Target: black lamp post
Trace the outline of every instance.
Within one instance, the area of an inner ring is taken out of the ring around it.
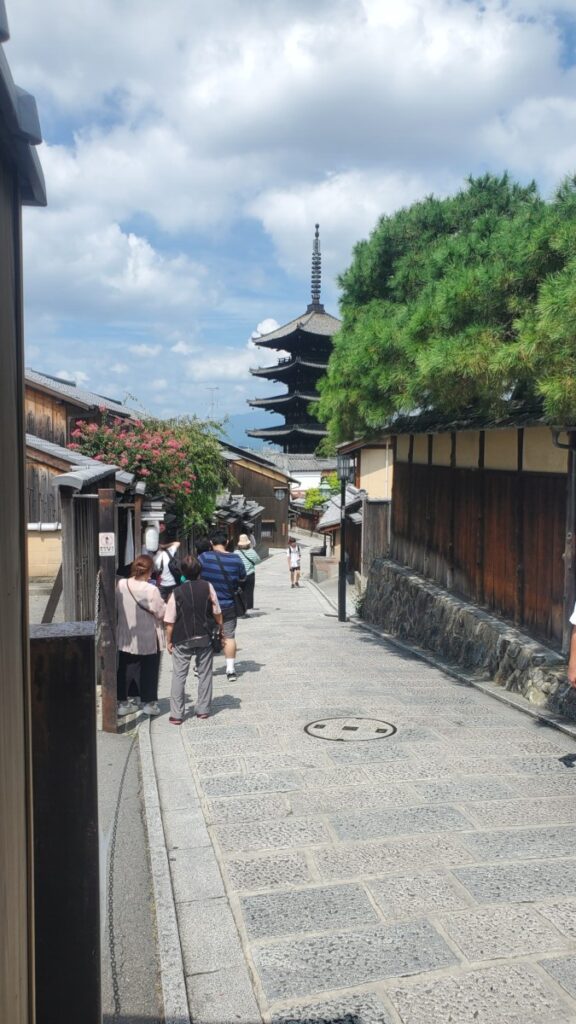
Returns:
[[[346,552],[345,548],[346,506],[346,488],[352,477],[354,462],[351,456],[343,454],[337,454],[337,475],[340,482],[340,555],[338,581],[338,620],[344,623],[347,619],[346,612]]]

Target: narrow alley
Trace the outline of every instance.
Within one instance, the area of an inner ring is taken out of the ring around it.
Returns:
[[[185,999],[194,1024],[255,1024],[259,1021],[340,1024],[562,1024],[576,1021],[576,772],[576,741],[466,686],[351,623],[341,624],[323,594],[305,578],[300,589],[290,589],[285,553],[277,551],[257,569],[255,612],[238,626],[238,682],[227,685],[222,658],[216,658],[214,715],[205,722],[189,716],[181,729],[168,722],[169,658],[165,655],[161,691],[162,716],[140,727],[143,781],[156,896],[166,1016],[183,1019]],[[187,689],[195,697],[192,673]]]

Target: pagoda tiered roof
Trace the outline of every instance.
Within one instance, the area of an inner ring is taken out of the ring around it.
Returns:
[[[249,400],[249,406],[283,414],[287,422],[283,425],[247,431],[248,436],[263,439],[280,444],[285,452],[312,452],[326,432],[307,410],[310,404],[319,401],[316,384],[326,371],[332,349],[332,337],[340,329],[341,321],[326,312],[320,300],[321,259],[320,254],[319,228],[317,224],[313,246],[311,302],[301,316],[255,340],[255,346],[289,353],[272,366],[252,368],[250,372],[255,376],[277,381],[287,387],[287,392],[276,396]]]

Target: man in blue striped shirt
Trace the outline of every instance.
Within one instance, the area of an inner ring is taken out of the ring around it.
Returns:
[[[216,592],[223,616],[224,653],[226,660],[226,673],[228,682],[236,682],[235,662],[236,650],[235,632],[237,620],[234,599],[234,593],[240,584],[246,577],[246,571],[243,563],[239,556],[226,550],[227,537],[225,531],[215,531],[211,537],[211,550],[199,554],[199,560],[202,566],[202,578],[212,584]]]

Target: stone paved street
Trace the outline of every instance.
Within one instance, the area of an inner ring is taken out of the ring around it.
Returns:
[[[151,736],[191,1013],[195,1024],[322,1022],[332,1024],[576,1024],[576,769],[560,759],[576,752],[574,740],[406,655],[353,623],[340,624],[323,596],[304,579],[301,589],[290,589],[284,553],[277,552],[257,570],[256,611],[239,625],[238,681],[228,686],[222,658],[216,659],[214,715],[206,722],[190,717],[180,730],[168,724],[168,711],[152,723]],[[343,719],[342,741],[322,739],[322,719]],[[358,739],[356,718],[372,719],[373,739]],[[376,732],[381,721],[397,727],[394,736]],[[169,667],[166,655],[161,695],[169,690]]]

